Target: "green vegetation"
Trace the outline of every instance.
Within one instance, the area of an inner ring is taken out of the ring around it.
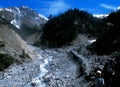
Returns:
[[[0,43],[0,47],[5,47],[5,44],[4,43]]]
[[[100,55],[105,54],[110,54],[116,51],[120,51],[120,10],[118,10],[109,14],[109,16],[104,18],[100,19],[97,18],[92,16],[93,15],[85,11],[81,11],[77,9],[70,9],[64,13],[54,17],[53,18],[50,14],[49,21],[43,26],[42,35],[39,41],[35,42],[35,45],[43,45],[49,47],[60,47],[65,45],[69,45],[70,44],[72,40],[74,40],[79,33],[84,34],[91,37],[96,37],[97,41],[88,47],[93,53],[100,54]]]
[[[0,39],[0,47],[5,47],[5,43]]]
[[[13,63],[14,63],[14,58],[11,56],[7,54],[4,54],[0,53],[0,71],[2,71],[7,68]]]
[[[101,34],[98,38],[96,42],[91,45],[91,50],[96,53],[101,55],[104,54],[110,54],[116,51],[120,51],[120,10],[118,10],[118,11],[110,13],[108,17],[104,19],[103,23],[104,21],[104,25],[105,23],[107,25],[106,30],[105,29],[104,33]]]
[[[43,32],[41,37],[40,40],[42,41],[38,41],[34,44],[38,45],[43,44],[41,45],[45,45],[49,47],[60,47],[67,44],[67,45],[70,44],[71,41],[75,39],[76,36],[80,33],[85,34],[91,36],[97,36],[100,34],[95,32],[98,32],[102,30],[101,28],[100,28],[102,24],[102,22],[98,19],[92,16],[92,15],[85,11],[81,11],[77,9],[70,9],[64,13],[59,15],[59,16],[54,17],[50,17],[50,20],[45,24],[43,28]]]

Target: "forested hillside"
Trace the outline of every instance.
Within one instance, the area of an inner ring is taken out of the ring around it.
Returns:
[[[105,29],[101,27],[105,26],[104,25],[101,21],[101,20],[97,18],[92,16],[92,14],[88,13],[88,12],[76,9],[70,9],[64,13],[54,17],[51,17],[48,22],[44,25],[42,35],[40,39],[41,40],[39,44],[39,42],[39,41],[35,43],[35,44],[39,45],[41,43],[49,47],[60,47],[67,44],[70,44],[71,41],[75,39],[76,36],[80,33],[84,34],[90,37],[96,37],[100,35],[100,31],[101,32]]]
[[[111,12],[107,17],[99,18],[94,17],[93,15],[85,11],[80,10],[76,9],[70,9],[64,13],[54,17],[51,17],[47,23],[43,26],[42,35],[40,39],[40,41],[35,42],[35,45],[42,45],[50,47],[60,47],[65,45],[69,45],[80,33],[88,36],[89,37],[94,37],[98,40],[96,42],[92,44],[89,48],[90,48],[92,52],[94,52],[98,54],[109,54],[115,51],[119,51],[120,49],[119,44],[120,46],[120,24],[120,10],[114,11],[116,12]]]
[[[91,49],[92,47],[92,50],[98,54],[110,54],[116,51],[118,51],[119,53],[120,49],[120,10],[117,10],[117,11],[110,13],[108,17],[103,19],[104,24],[106,24],[106,30],[100,35],[95,43],[93,43]]]

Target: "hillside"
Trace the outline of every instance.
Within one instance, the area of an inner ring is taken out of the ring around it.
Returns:
[[[118,53],[120,50],[120,10],[116,10],[118,11],[112,12],[110,13],[108,17],[104,18],[103,17],[103,22],[106,26],[106,30],[99,36],[96,42],[91,45],[91,50],[96,53],[100,55],[108,55],[117,51]]]
[[[44,24],[48,19],[42,15],[40,14],[39,14],[30,8],[25,6],[20,6],[22,7],[16,7],[0,8],[0,55],[1,57],[0,62],[1,60],[0,67],[0,71],[4,69],[4,68],[8,68],[8,66],[12,63],[22,63],[24,61],[28,61],[32,59],[36,56],[30,47],[27,43],[32,44],[40,38],[40,35],[38,35],[38,32],[40,32],[42,27]],[[9,59],[10,58],[12,59]]]
[[[0,39],[4,44],[6,46],[0,47],[0,51],[1,53],[5,53],[6,55],[6,53],[11,55],[16,58],[18,58],[18,60],[22,60],[20,59],[20,55],[23,55],[23,51],[27,54],[28,54],[31,59],[33,57],[33,53],[32,52],[24,40],[22,39],[21,38],[9,25],[10,24],[6,25],[7,24],[3,25],[5,24],[0,24]]]
[[[39,35],[35,33],[39,31],[40,32],[42,28],[42,27],[46,22],[48,19],[42,15],[37,13],[37,12],[26,6],[22,6],[20,7],[12,7],[4,8],[0,8],[0,19],[1,19],[14,26],[11,28],[16,32],[17,32],[20,37],[25,40],[29,42],[30,44],[30,41],[33,45],[34,39],[32,42],[31,36],[35,36],[33,38],[37,40],[36,36],[37,36]],[[30,36],[30,40],[29,38]]]
[[[104,24],[100,21],[102,20],[95,17],[91,14],[85,11],[77,9],[70,9],[64,13],[57,16],[53,17],[45,23],[44,27],[43,25],[42,35],[38,43],[36,44],[39,45],[45,45],[49,47],[61,47],[65,45],[69,45],[71,41],[75,39],[76,38],[79,33],[80,35],[80,33],[90,37],[96,37],[100,35],[101,33],[102,32],[103,32],[105,28],[104,29]]]
[[[108,25],[105,24],[109,22],[108,20],[110,16],[108,18],[98,19],[94,17],[90,14],[84,11],[80,11],[77,9],[71,9],[60,15],[52,18],[45,23],[45,26],[43,22],[42,23],[43,25],[38,28],[35,27],[34,24],[36,25],[36,19],[33,19],[37,16],[35,16],[33,11],[28,8],[24,7],[20,8],[11,8],[7,9],[7,8],[0,10],[1,11],[0,13],[5,12],[0,18],[0,57],[2,53],[3,54],[8,54],[15,58],[15,62],[13,66],[8,67],[3,71],[5,72],[0,72],[0,87],[5,87],[3,86],[12,87],[94,87],[94,81],[96,77],[96,70],[100,69],[101,70],[102,70],[106,62],[112,62],[116,72],[115,75],[115,80],[120,81],[120,68],[119,66],[120,62],[120,58],[119,60],[120,55],[119,51],[106,55],[97,55],[96,50],[92,51],[87,49],[96,46],[94,47],[105,46],[102,48],[108,47],[110,46],[108,41],[114,42],[116,47],[117,41],[119,47],[119,37],[116,37],[117,36],[119,36],[119,31],[116,35],[116,32],[120,30],[119,29],[119,27],[115,26],[108,29]],[[29,13],[34,14],[30,16],[26,15],[25,14],[23,18],[27,16],[28,20],[23,20],[21,21],[22,27],[17,25],[20,20],[15,19],[18,17],[22,17],[19,15],[24,13],[28,14]],[[40,46],[36,47],[32,45],[30,45],[33,41],[37,41],[35,42]],[[0,63],[8,61],[6,57],[2,57],[6,59],[1,61],[0,62]],[[17,12],[15,18],[13,18],[13,12]],[[39,42],[39,41],[43,41],[42,46]],[[105,41],[108,44],[103,45]],[[114,24],[111,20],[110,22],[115,25],[116,21]],[[38,37],[39,38],[38,44],[37,42]],[[107,48],[107,51],[102,51],[105,52],[109,51]],[[117,84],[118,86],[114,87],[119,87],[119,85],[120,84]],[[28,26],[30,22],[31,26]],[[115,34],[115,38],[111,38],[114,36]],[[94,44],[98,42],[98,45]],[[44,48],[43,45],[47,45]],[[9,16],[10,20],[8,22]],[[100,41],[102,43],[99,43],[99,39]],[[113,30],[115,28],[116,31]],[[109,40],[109,36],[110,34],[110,38]],[[11,19],[12,16],[13,19]],[[108,36],[105,35],[107,34]],[[30,43],[29,45],[27,44]]]

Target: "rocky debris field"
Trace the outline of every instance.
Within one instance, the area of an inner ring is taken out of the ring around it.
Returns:
[[[110,58],[106,56],[102,56],[90,55],[90,53],[86,50],[85,46],[87,45],[83,44],[85,45],[79,45],[72,47],[65,48],[53,49],[44,49],[38,48],[31,46],[31,48],[34,52],[36,55],[36,57],[30,61],[28,62],[24,62],[18,65],[14,64],[7,69],[3,72],[0,72],[0,87],[90,87],[93,83],[92,79],[94,78],[94,72],[95,68],[99,68],[98,67],[102,69],[105,62],[105,61]]]
[[[46,51],[42,50],[44,51],[40,50],[37,50],[35,47],[35,51],[37,51],[36,53],[39,51],[39,54],[35,54],[37,55],[35,56],[37,57],[32,60],[28,62],[25,62],[18,65],[14,64],[7,69],[3,72],[0,72],[0,87],[34,87],[32,86],[36,85],[36,87],[44,87],[42,76],[44,76],[44,74],[48,72],[45,68],[45,65],[47,65],[51,58],[51,57],[47,55]]]
[[[86,52],[87,54],[83,54],[78,52],[78,51],[80,47],[78,45],[78,47],[67,49],[69,50],[59,49],[58,49],[52,53],[53,55],[51,56],[53,56],[52,60],[49,65],[48,71],[50,71],[44,76],[44,80],[46,84],[47,82],[47,86],[45,87],[90,87],[94,84],[93,83],[95,76],[95,69],[100,68],[101,70],[104,66],[105,62],[109,60],[110,58],[106,56],[86,55],[89,53],[87,52]],[[82,49],[86,50],[83,48],[82,48]]]

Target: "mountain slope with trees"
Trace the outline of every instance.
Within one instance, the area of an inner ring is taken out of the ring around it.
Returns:
[[[41,43],[48,46],[49,47],[60,47],[67,44],[70,44],[71,41],[75,39],[76,36],[80,33],[85,34],[89,36],[97,36],[100,34],[95,32],[100,32],[104,29],[101,28],[103,25],[100,19],[93,17],[92,14],[88,13],[88,12],[76,9],[70,9],[64,13],[54,17],[51,17],[49,21],[44,25],[41,38]],[[39,44],[38,42],[37,44]]]
[[[97,53],[98,54],[110,54],[116,51],[120,51],[120,10],[116,10],[118,11],[112,12],[110,13],[108,17],[103,19],[104,24],[106,24],[106,30],[100,35],[95,43],[93,43],[91,47],[93,51]]]

